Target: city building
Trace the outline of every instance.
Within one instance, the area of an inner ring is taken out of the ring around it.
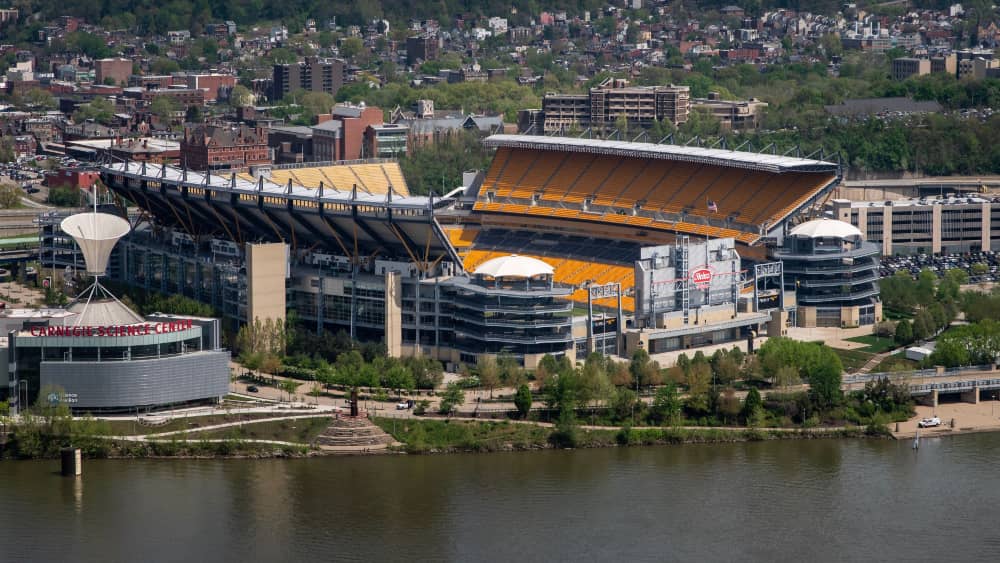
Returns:
[[[133,61],[123,58],[107,58],[94,61],[95,75],[97,83],[101,84],[120,85],[128,84],[133,68]]]
[[[272,151],[275,164],[286,164],[312,162],[316,160],[313,149],[313,129],[305,126],[294,126],[276,125],[268,128],[268,145]]]
[[[795,226],[788,231],[782,245],[772,250],[772,258],[782,261],[785,293],[794,292],[796,306],[792,323],[800,327],[853,327],[873,324],[882,320],[882,305],[879,299],[879,244],[865,241],[861,231],[849,223],[833,219],[815,219]]]
[[[437,35],[426,34],[418,36],[408,37],[406,41],[406,46],[407,64],[413,66],[420,63],[437,59],[440,46],[440,39]]]
[[[273,66],[272,100],[280,100],[290,93],[300,90],[315,92],[324,92],[334,96],[346,80],[347,66],[343,60],[314,57],[306,57],[304,61],[288,64],[277,64]]]
[[[229,391],[229,352],[222,349],[219,320],[156,314],[142,317],[123,304],[101,285],[99,277],[105,275],[113,247],[130,229],[129,221],[114,215],[94,212],[74,215],[60,221],[58,238],[66,245],[75,245],[84,259],[79,264],[83,277],[94,280],[64,309],[5,309],[0,312],[0,328],[6,336],[0,339],[0,371],[9,384],[0,390],[0,400],[7,400],[15,413],[38,401],[69,406],[74,412],[134,412],[138,410],[219,401]],[[67,272],[67,282],[74,278]]]
[[[930,72],[933,73],[947,73],[953,75],[957,75],[957,56],[953,53],[945,55],[930,56],[931,65]]]
[[[1000,75],[1000,60],[990,58],[978,57],[967,59],[961,59],[958,63],[958,78],[980,80],[987,78],[994,78]]]
[[[902,81],[914,76],[920,76],[932,73],[932,60],[909,57],[893,58],[891,69],[891,76],[893,80]]]
[[[218,100],[225,100],[229,98],[229,94],[237,82],[237,77],[233,75],[213,73],[206,74],[189,74],[187,77],[187,88],[195,90],[204,90],[204,100],[207,102],[215,102]]]
[[[205,124],[186,128],[180,146],[182,165],[192,170],[243,170],[256,165],[266,165],[272,162],[268,145],[267,130],[262,128],[252,128],[242,125]]]
[[[563,132],[575,127],[583,129],[589,127],[608,128],[623,120],[632,125],[647,127],[664,120],[674,124],[681,124],[687,121],[691,105],[689,86],[629,86],[626,80],[609,78],[586,94],[570,95],[547,93],[542,100],[544,131],[533,131],[534,134]]]
[[[372,158],[372,154],[366,154],[365,132],[369,127],[383,124],[383,112],[380,108],[363,104],[356,105],[350,104],[339,104],[333,107],[328,120],[325,115],[320,117],[321,123],[313,127],[313,151],[317,161],[330,161],[353,160]]]
[[[722,100],[718,92],[709,92],[708,98],[696,98],[692,100],[691,111],[705,111],[719,121],[721,126],[725,130],[735,130],[756,129],[759,125],[764,110],[769,104],[753,98],[749,100]]]
[[[1000,250],[1000,200],[973,194],[945,196],[930,196],[907,199],[868,201],[833,200],[830,205],[834,217],[853,225],[865,234],[867,240],[881,245],[881,253],[885,256],[919,254],[962,253]]]
[[[409,135],[409,128],[404,125],[396,124],[380,124],[378,125],[370,125],[365,132],[365,140],[366,146],[364,153],[371,158],[386,158],[393,159],[407,155]]]

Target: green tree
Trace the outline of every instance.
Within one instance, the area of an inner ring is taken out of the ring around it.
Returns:
[[[819,348],[818,361],[810,369],[808,375],[811,396],[815,404],[821,408],[829,408],[839,404],[842,396],[841,385],[842,381],[841,376],[843,368],[839,358],[831,349],[824,346]]]
[[[356,57],[365,49],[363,41],[359,38],[355,37],[348,37],[341,41],[340,50],[340,54],[347,59],[353,59]]]
[[[93,120],[98,123],[107,125],[113,122],[115,109],[113,104],[105,98],[96,97],[88,103],[80,105],[73,114],[73,120],[77,123],[81,123],[87,120]]]
[[[679,423],[682,412],[683,403],[677,391],[676,386],[672,383],[668,383],[658,389],[654,397],[652,413],[658,423],[664,423],[673,425]]]
[[[254,102],[254,97],[251,91],[246,87],[241,84],[237,84],[232,89],[229,95],[229,104],[233,107],[242,107],[251,106]]]
[[[741,415],[748,426],[755,426],[759,421],[763,413],[763,402],[760,394],[756,387],[751,387],[744,401]]]
[[[6,183],[0,183],[0,208],[5,209],[14,209],[12,208],[20,207],[21,203],[22,192],[20,188],[14,184],[4,182]]]
[[[532,397],[530,389],[527,384],[522,384],[517,390],[514,400],[515,406],[521,418],[527,418],[529,412],[532,404]]]
[[[482,356],[477,363],[477,374],[481,385],[489,390],[490,398],[493,399],[493,391],[500,383],[499,368],[495,359],[491,356]]]
[[[439,405],[439,413],[447,415],[453,413],[457,406],[464,404],[465,398],[464,392],[459,385],[455,383],[451,383],[447,387],[441,397],[441,401]]]
[[[289,402],[291,402],[294,400],[294,396],[297,390],[301,383],[290,379],[283,379],[279,384],[279,389],[287,395]]]
[[[200,109],[196,106],[193,105],[188,107],[185,113],[185,121],[189,123],[198,123],[202,121],[202,117]]]
[[[914,340],[913,327],[909,321],[904,319],[898,322],[896,326],[894,338],[896,343],[901,346],[909,345]]]
[[[169,96],[162,95],[154,98],[149,107],[150,113],[158,118],[162,122],[168,123],[172,120],[175,113],[180,110],[180,105],[176,100]]]
[[[924,306],[930,305],[934,300],[937,277],[934,272],[928,269],[923,269],[919,274],[916,287],[916,295],[917,303]]]

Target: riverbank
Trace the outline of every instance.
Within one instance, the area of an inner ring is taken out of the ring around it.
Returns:
[[[198,431],[126,436],[90,435],[75,433],[68,435],[47,435],[43,432],[15,433],[4,443],[0,443],[0,459],[53,459],[58,457],[59,448],[69,444],[81,448],[83,455],[90,459],[194,459],[219,458],[242,459],[291,458],[336,455],[479,453],[567,448],[590,448],[747,442],[772,440],[888,437],[888,431],[882,428],[849,427],[833,428],[659,427],[616,428],[612,427],[577,426],[571,432],[559,431],[552,424],[521,421],[491,421],[460,419],[407,419],[377,418],[372,421],[399,444],[389,448],[355,447],[336,448],[316,447],[310,440],[325,427],[321,417],[298,417],[290,420],[262,420],[228,428],[207,427]],[[297,442],[287,441],[290,430],[296,430]]]
[[[915,407],[916,415],[908,421],[899,423],[898,431],[892,424],[892,436],[897,439],[912,439],[916,434],[918,422],[922,419],[937,416],[943,421],[941,427],[920,429],[920,437],[932,437],[989,432],[1000,432],[1000,401],[983,401],[978,404],[964,403],[950,403],[940,404],[936,407],[925,406],[919,405]]]
[[[526,451],[569,447],[580,448],[726,443],[773,440],[889,437],[887,429],[856,427],[794,429],[788,428],[744,428],[657,427],[625,428],[580,426],[568,437],[550,425],[512,421],[487,421],[414,419],[400,420],[381,418],[374,421],[402,445],[398,450],[418,454],[459,453],[480,453],[506,451]]]

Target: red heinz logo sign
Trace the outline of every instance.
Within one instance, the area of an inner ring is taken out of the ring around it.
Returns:
[[[711,270],[707,268],[700,268],[693,271],[690,276],[691,280],[697,287],[702,288],[709,286],[713,276],[713,274]]]

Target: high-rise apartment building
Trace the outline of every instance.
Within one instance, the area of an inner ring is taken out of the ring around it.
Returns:
[[[305,61],[296,63],[274,65],[273,72],[272,99],[277,100],[282,99],[286,95],[299,89],[314,92],[325,92],[335,96],[340,87],[344,84],[346,77],[346,65],[344,61],[339,59],[327,59],[315,57],[306,57]]]

